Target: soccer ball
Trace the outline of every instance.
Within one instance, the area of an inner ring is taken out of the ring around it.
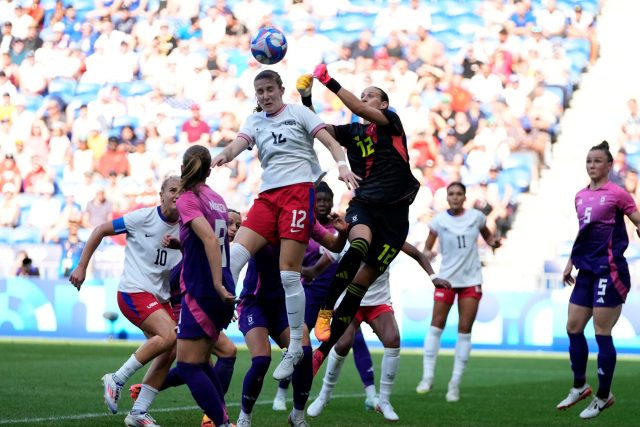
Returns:
[[[283,59],[287,51],[287,42],[284,33],[277,29],[272,27],[264,27],[259,29],[257,33],[251,42],[251,51],[255,59],[259,62],[266,65],[275,64]]]

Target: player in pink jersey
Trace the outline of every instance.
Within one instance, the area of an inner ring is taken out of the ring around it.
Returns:
[[[284,88],[280,74],[270,70],[263,70],[255,77],[254,84],[258,106],[255,112],[248,117],[235,139],[213,161],[213,166],[220,166],[232,160],[243,150],[256,146],[263,170],[260,192],[238,232],[232,247],[231,267],[234,280],[253,255],[268,243],[274,244],[280,243],[280,254],[279,263],[281,280],[285,291],[287,312],[290,329],[290,342],[286,354],[272,376],[278,380],[286,379],[293,373],[294,367],[303,357],[302,336],[305,308],[305,294],[300,279],[301,266],[313,224],[314,195],[313,182],[319,178],[321,171],[313,146],[314,137],[319,139],[327,148],[338,165],[340,178],[351,188],[357,188],[359,178],[350,171],[343,150],[326,129],[323,121],[306,107],[283,103]]]
[[[563,275],[565,284],[575,285],[570,298],[568,313],[567,331],[569,339],[569,353],[574,382],[568,396],[556,406],[562,411],[592,394],[591,388],[586,382],[586,370],[589,350],[584,333],[585,326],[592,317],[598,346],[598,370],[599,388],[591,403],[580,413],[580,417],[586,419],[595,417],[614,403],[614,396],[611,392],[611,384],[616,363],[616,352],[611,336],[612,330],[618,320],[630,286],[629,270],[624,254],[629,241],[624,221],[625,214],[636,227],[640,227],[640,214],[632,197],[626,190],[609,181],[609,174],[614,162],[607,141],[589,149],[586,161],[586,167],[591,183],[575,195],[575,206],[579,222],[579,230]],[[574,266],[579,270],[575,280],[571,275]]]
[[[207,148],[197,145],[188,148],[183,157],[179,197],[176,203],[180,218],[180,242],[183,253],[183,267],[180,279],[180,285],[183,292],[177,338],[177,371],[188,386],[196,402],[216,426],[230,426],[221,384],[215,371],[210,362],[210,356],[222,330],[227,327],[233,316],[235,284],[229,268],[229,242],[227,234],[228,213],[225,200],[205,184],[211,168],[211,157]]]

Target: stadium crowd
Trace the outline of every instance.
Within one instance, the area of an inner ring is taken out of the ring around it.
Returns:
[[[597,58],[596,20],[598,1],[576,3],[523,0],[442,1],[256,0],[107,1],[97,0],[0,0],[0,190],[0,241],[4,244],[37,243],[64,244],[62,275],[73,269],[73,251],[95,226],[137,208],[156,204],[160,182],[170,173],[179,171],[182,154],[192,144],[206,145],[214,156],[234,139],[243,118],[255,107],[253,79],[261,67],[250,54],[250,37],[261,25],[283,28],[288,40],[288,54],[275,68],[284,78],[289,102],[299,103],[294,81],[322,61],[345,88],[357,92],[371,84],[384,88],[405,124],[413,170],[422,187],[412,207],[410,242],[423,245],[432,215],[446,208],[446,184],[459,179],[469,186],[468,203],[488,215],[488,227],[504,239],[516,212],[518,192],[536,190],[541,169],[546,168],[562,115],[583,69]],[[222,194],[230,207],[246,212],[259,188],[261,168],[254,149],[212,172],[208,183]],[[332,93],[314,87],[315,109],[328,124],[356,120]],[[329,171],[325,179],[336,192],[335,208],[343,213],[350,196],[338,182],[329,152],[318,146],[321,164]],[[637,127],[637,104],[632,115]]]

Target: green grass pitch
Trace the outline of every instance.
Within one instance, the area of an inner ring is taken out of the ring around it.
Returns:
[[[555,409],[555,404],[565,396],[571,384],[571,374],[567,355],[541,356],[510,354],[472,354],[461,386],[461,402],[445,403],[446,388],[452,366],[451,353],[439,356],[434,390],[426,395],[417,395],[414,391],[422,373],[422,358],[417,352],[403,352],[391,401],[400,417],[399,426],[576,426],[585,423],[577,416],[587,402],[582,402],[567,411],[560,412]],[[129,381],[120,403],[120,414],[109,415],[102,400],[101,375],[116,369],[135,349],[135,343],[68,343],[1,341],[0,349],[0,426],[122,426],[126,411],[132,407],[127,386],[140,380],[142,371]],[[307,419],[311,426],[369,426],[386,424],[381,415],[363,410],[364,395],[353,362],[349,357],[332,400],[320,417]],[[640,361],[628,358],[618,361],[613,387],[617,402],[596,419],[587,422],[591,426],[638,426],[638,379],[640,375]],[[160,392],[150,412],[163,427],[180,426],[199,426],[201,416],[186,386]],[[287,413],[275,413],[270,409],[277,382],[266,378],[262,394],[254,410],[253,426],[286,426]],[[245,349],[239,349],[232,385],[227,396],[228,410],[233,423],[237,419],[243,377],[249,365],[249,355]],[[589,363],[589,382],[596,387],[595,362],[592,358]],[[378,380],[381,353],[375,351],[373,355]],[[314,383],[311,395],[315,398],[321,386],[321,376]],[[280,357],[280,352],[274,351],[274,360]]]

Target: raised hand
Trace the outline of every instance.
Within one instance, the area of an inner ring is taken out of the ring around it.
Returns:
[[[326,64],[318,64],[320,65],[316,66],[313,72],[313,77],[320,81],[321,83],[325,85],[331,80],[331,76],[329,74],[327,70]]]
[[[302,97],[307,97],[311,96],[312,89],[313,83],[313,75],[309,74],[304,74],[297,79],[296,84],[296,88],[301,96]]]

